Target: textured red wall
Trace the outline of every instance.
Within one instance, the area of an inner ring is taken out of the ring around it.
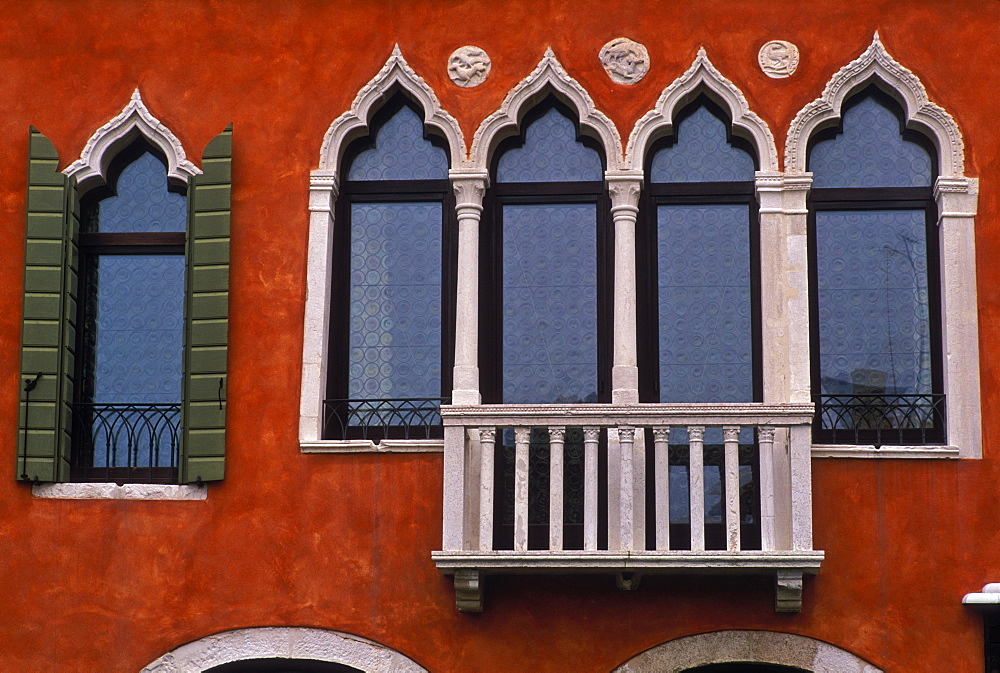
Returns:
[[[508,578],[491,580],[484,615],[458,614],[450,581],[436,572],[429,553],[441,544],[441,455],[301,455],[297,443],[309,171],[316,166],[324,132],[386,60],[394,43],[460,122],[467,139],[549,47],[627,137],[634,123],[690,64],[700,45],[771,127],[781,154],[786,129],[797,111],[819,95],[829,77],[867,48],[876,29],[893,57],[919,75],[932,99],[952,113],[966,137],[967,174],[982,178],[977,239],[984,420],[998,417],[1000,360],[991,346],[1000,336],[1000,204],[1000,133],[995,120],[1000,2],[984,1],[773,2],[700,0],[613,3],[590,0],[485,1],[76,1],[5,1],[0,31],[0,235],[7,244],[0,258],[0,612],[0,670],[132,673],[180,644],[231,628],[270,625],[315,626],[356,633],[401,651],[432,671],[607,671],[642,650],[680,636],[725,628],[768,629],[804,634],[845,648],[889,671],[981,672],[982,621],[959,604],[962,595],[1000,577],[1000,428],[985,426],[983,461],[814,461],[815,540],[828,555],[819,576],[808,581],[801,615],[775,615],[771,580],[647,578],[639,592],[618,592],[610,578]],[[176,133],[193,159],[227,123],[234,122],[231,330],[227,476],[203,502],[82,502],[33,499],[14,474],[28,124],[34,124],[54,142],[65,165],[77,157],[91,133],[120,111],[137,86],[151,111]],[[623,35],[647,46],[653,70],[633,88],[611,84],[596,58],[602,44]],[[459,89],[447,80],[446,58],[465,43],[483,47],[494,60],[491,78],[477,89]],[[757,48],[771,38],[797,43],[803,56],[794,78],[770,80],[756,66]]]

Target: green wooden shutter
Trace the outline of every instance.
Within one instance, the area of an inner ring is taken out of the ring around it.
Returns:
[[[71,407],[73,399],[74,354],[76,343],[75,324],[79,254],[75,243],[79,226],[79,210],[75,190],[69,188],[67,178],[58,171],[58,154],[47,137],[30,127],[21,364],[19,433],[16,473],[18,479],[32,481],[59,481],[68,479],[71,429]],[[38,379],[30,392],[25,392],[26,382]]]
[[[231,165],[232,125],[208,144],[202,162],[203,174],[192,179],[188,194],[187,271],[183,410],[182,414],[183,434],[180,481],[186,483],[221,480],[224,476],[225,432],[225,404],[227,389],[227,370]]]

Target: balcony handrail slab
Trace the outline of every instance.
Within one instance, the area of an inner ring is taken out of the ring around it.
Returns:
[[[626,572],[695,574],[702,573],[768,574],[778,570],[795,570],[810,574],[817,573],[824,558],[824,552],[807,550],[779,551],[638,551],[626,552],[604,551],[499,551],[434,551],[431,556],[440,572],[450,575],[457,570],[472,569],[492,574],[515,573],[519,574],[542,573]]]
[[[645,427],[670,425],[675,426],[715,426],[719,425],[770,426],[802,426],[811,424],[814,414],[814,405],[809,403],[767,404],[762,403],[699,404],[594,404],[580,403],[576,404],[537,404],[441,405],[441,415],[445,426],[494,426],[516,423],[533,426],[605,426],[628,425]]]

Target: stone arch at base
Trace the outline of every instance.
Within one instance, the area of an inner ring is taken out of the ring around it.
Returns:
[[[166,654],[142,669],[141,673],[200,673],[221,665],[235,662],[268,659],[283,659],[341,664],[369,673],[427,673],[426,669],[397,651],[375,642],[352,634],[316,628],[294,627],[259,627],[222,632],[185,644]]]
[[[849,652],[828,643],[800,635],[767,631],[739,630],[728,630],[683,637],[651,648],[634,657],[615,669],[612,673],[681,673],[689,669],[712,664],[738,662],[775,664],[800,668],[817,673],[883,673],[883,671]]]

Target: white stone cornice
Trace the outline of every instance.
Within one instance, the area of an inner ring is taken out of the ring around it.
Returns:
[[[589,93],[574,79],[570,77],[549,47],[536,68],[510,91],[498,110],[485,119],[475,133],[470,152],[469,166],[485,171],[493,152],[500,141],[517,133],[524,115],[536,104],[551,93],[570,105],[578,114],[582,132],[596,139],[601,143],[609,169],[618,169],[622,162],[622,145],[620,135],[614,123],[603,113],[597,110]]]
[[[704,48],[700,48],[692,66],[663,91],[655,106],[639,120],[630,136],[626,150],[626,166],[640,170],[644,163],[646,152],[654,140],[673,132],[673,119],[678,111],[702,93],[709,95],[714,101],[721,104],[731,116],[733,133],[753,143],[762,171],[778,171],[777,150],[773,136],[767,124],[757,115],[750,110],[745,96],[733,83],[722,75],[709,60]]]
[[[941,107],[929,101],[924,87],[916,75],[901,65],[888,54],[876,32],[872,43],[859,57],[836,73],[826,86],[821,96],[803,108],[792,121],[786,141],[785,166],[787,172],[804,172],[806,167],[809,138],[818,130],[838,124],[845,99],[862,87],[874,83],[891,95],[903,105],[907,128],[919,130],[932,139],[938,150],[939,174],[948,177],[964,175],[964,144],[958,128],[952,117]]]
[[[177,137],[148,111],[137,88],[122,112],[96,131],[87,142],[79,158],[67,167],[63,173],[76,181],[81,192],[106,183],[108,169],[112,160],[119,151],[141,136],[159,149],[167,160],[167,175],[169,180],[187,184],[192,177],[203,172],[187,159],[183,148]]]
[[[424,114],[424,123],[441,134],[447,140],[452,166],[461,165],[465,158],[465,142],[459,123],[448,113],[442,109],[438,98],[428,84],[407,64],[396,44],[389,59],[376,76],[363,87],[353,101],[350,109],[335,120],[326,132],[320,154],[319,168],[333,170],[338,168],[345,149],[351,141],[368,133],[368,123],[381,103],[398,90],[403,90],[419,104]]]

